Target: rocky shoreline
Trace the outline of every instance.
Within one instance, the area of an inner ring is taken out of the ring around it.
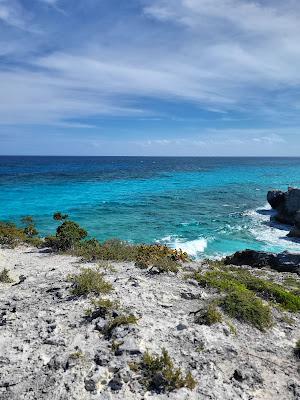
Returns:
[[[280,223],[290,225],[291,229],[287,236],[293,238],[300,238],[300,189],[296,188],[289,187],[287,191],[285,192],[279,190],[275,190],[269,191],[267,195],[267,199],[272,208],[276,211],[276,215],[271,218]]]
[[[117,327],[109,338],[103,334],[103,328],[107,322],[101,317],[87,318],[86,310],[90,307],[90,296],[71,296],[72,284],[68,278],[68,274],[78,274],[82,267],[96,268],[96,264],[83,262],[81,258],[47,252],[35,248],[22,246],[14,249],[0,249],[0,270],[7,267],[14,282],[0,284],[1,310],[0,333],[0,400],[101,400],[116,399],[120,400],[165,399],[260,400],[277,399],[294,400],[300,398],[299,359],[295,353],[295,346],[300,337],[300,313],[291,313],[272,306],[273,325],[266,332],[226,315],[220,321],[210,325],[197,322],[195,316],[217,298],[216,288],[201,285],[189,275],[197,270],[214,271],[218,267],[208,263],[186,262],[182,271],[163,273],[137,268],[133,262],[111,262],[101,266],[105,280],[115,288],[108,297],[113,301],[120,302],[123,312],[128,311],[137,318],[137,323]],[[159,355],[164,347],[176,365],[185,373],[190,371],[196,384],[192,390],[185,387],[166,393],[147,390],[143,384],[142,373],[135,368],[146,350]],[[271,282],[300,285],[298,274],[271,270],[265,266],[257,267],[239,267]],[[118,315],[120,311],[116,309],[111,312]]]

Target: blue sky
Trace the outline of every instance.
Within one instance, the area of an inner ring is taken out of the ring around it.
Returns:
[[[0,154],[117,155],[283,155],[300,156],[300,150],[300,3],[296,0],[256,0],[75,0],[0,0]]]

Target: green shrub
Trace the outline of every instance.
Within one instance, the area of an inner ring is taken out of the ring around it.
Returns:
[[[26,238],[27,238],[25,233],[23,229],[18,228],[15,224],[11,223],[0,222],[0,245],[13,248],[24,242],[25,242]]]
[[[25,226],[24,227],[24,231],[25,235],[29,238],[32,238],[38,235],[38,231],[37,231],[33,217],[29,216],[26,216],[22,218],[21,221]]]
[[[125,325],[136,324],[138,320],[139,319],[135,316],[131,314],[127,315],[119,315],[109,321],[105,328],[103,332],[106,338],[111,338],[114,329],[120,326]]]
[[[183,262],[188,260],[188,255],[180,250],[175,250],[171,249],[166,246],[157,244],[151,245],[136,245],[115,239],[109,240],[101,244],[96,238],[78,243],[73,250],[73,254],[81,257],[86,261],[106,260],[125,261],[133,261],[140,268],[147,268],[153,266],[157,267],[160,272],[170,271],[177,272],[180,265],[179,262]]]
[[[234,289],[221,301],[221,305],[226,313],[230,316],[244,322],[250,323],[251,324],[262,331],[268,328],[272,325],[272,316],[270,308],[268,305],[264,305],[262,301],[258,298],[250,291],[246,289]]]
[[[168,257],[165,257],[158,260],[153,263],[153,268],[157,268],[160,273],[167,272],[172,272],[177,273],[179,269],[180,265],[179,263],[175,261]]]
[[[87,236],[87,231],[82,228],[76,223],[72,221],[65,221],[57,228],[55,237],[51,236],[46,238],[46,242],[47,246],[54,248],[55,250],[66,251],[73,250],[76,246],[80,244],[81,240]]]
[[[190,372],[184,376],[180,368],[175,368],[173,363],[167,351],[163,348],[161,356],[154,356],[147,352],[144,353],[143,359],[139,366],[141,372],[143,377],[143,382],[147,389],[147,390],[159,393],[170,392],[180,388],[185,387],[191,390],[195,388],[196,382]]]
[[[113,287],[110,283],[105,281],[103,277],[103,274],[96,270],[89,268],[83,268],[80,274],[74,275],[70,275],[67,279],[73,283],[73,287],[71,291],[72,294],[78,296],[87,295],[91,293],[98,295],[99,294],[106,294],[112,291]]]
[[[215,304],[210,304],[204,312],[200,313],[195,319],[196,324],[197,323],[202,324],[210,326],[214,324],[222,322],[222,315],[218,309],[217,308]]]
[[[5,268],[0,272],[0,282],[3,283],[12,283],[13,281],[13,280],[9,275],[9,270]]]
[[[55,212],[53,216],[53,219],[57,221],[60,221],[65,220],[69,217],[68,216],[67,214],[60,213],[62,212]]]
[[[104,319],[108,313],[113,309],[117,309],[119,307],[119,303],[116,301],[112,301],[108,299],[93,299],[91,302],[92,306],[90,309],[86,310],[86,314],[88,317],[92,317],[92,319],[96,318],[100,316]]]
[[[102,254],[102,247],[99,241],[95,239],[89,239],[91,240],[86,240],[80,243],[74,248],[73,253],[75,255],[82,258],[84,261],[91,262],[97,260],[103,259]]]
[[[292,312],[296,312],[300,310],[300,296],[297,295],[285,289],[283,286],[270,281],[259,278],[248,271],[241,269],[229,270],[217,270],[206,272],[205,274],[195,273],[194,277],[199,282],[201,286],[211,286],[217,288],[222,291],[228,291],[235,288],[248,289],[264,299],[270,301],[275,302],[285,309]]]

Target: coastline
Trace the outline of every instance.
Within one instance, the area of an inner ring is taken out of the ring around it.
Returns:
[[[77,274],[82,267],[96,268],[96,263],[83,263],[81,259],[72,256],[49,253],[34,248],[21,246],[14,249],[0,249],[0,269],[8,268],[15,283],[1,285],[2,322],[1,357],[2,369],[0,391],[2,400],[45,399],[77,399],[86,400],[94,398],[93,389],[99,399],[167,399],[169,394],[151,394],[142,389],[134,374],[128,367],[128,363],[135,361],[146,350],[157,353],[166,348],[176,364],[184,370],[190,370],[197,383],[193,391],[183,388],[171,393],[173,400],[206,398],[231,400],[240,398],[262,400],[277,398],[296,399],[300,392],[300,383],[298,377],[298,363],[293,354],[299,331],[300,323],[299,313],[284,313],[275,307],[272,311],[275,325],[265,333],[233,318],[231,322],[235,328],[235,334],[230,328],[227,317],[220,323],[209,326],[196,324],[192,313],[216,297],[215,290],[199,287],[194,279],[183,279],[187,271],[210,267],[198,262],[186,262],[184,270],[177,273],[150,274],[148,270],[139,269],[131,262],[108,262],[112,267],[103,270],[105,279],[113,284],[114,289],[110,297],[121,302],[123,308],[129,310],[139,319],[136,325],[117,328],[114,340],[122,343],[117,356],[112,349],[113,341],[104,339],[93,323],[84,321],[85,311],[90,305],[89,297],[74,298],[70,296],[70,283],[67,278],[68,274]],[[295,274],[281,273],[263,268],[252,272],[280,281],[287,277],[295,278]],[[18,277],[23,275],[26,279],[18,285]],[[80,358],[74,359],[74,354],[80,354]]]

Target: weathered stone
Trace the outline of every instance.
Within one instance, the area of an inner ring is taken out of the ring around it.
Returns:
[[[259,268],[268,267],[277,271],[282,272],[287,272],[300,273],[300,254],[293,254],[288,252],[284,252],[277,254],[270,253],[266,252],[246,249],[246,250],[237,252],[230,256],[224,257],[224,263],[227,265],[250,266],[255,268]]]
[[[287,224],[294,225],[296,221],[296,217],[297,213],[300,209],[300,189],[296,188],[288,188],[288,192],[276,191],[269,191],[267,195],[267,199],[272,208],[277,211],[275,218],[278,222]]]
[[[122,389],[123,383],[121,378],[119,377],[114,377],[114,378],[110,380],[108,385],[111,389],[113,391],[118,391]]]
[[[126,337],[121,345],[120,345],[118,350],[122,353],[125,352],[129,354],[135,355],[136,354],[141,354],[142,352],[142,351],[139,345],[135,339],[131,337]]]

